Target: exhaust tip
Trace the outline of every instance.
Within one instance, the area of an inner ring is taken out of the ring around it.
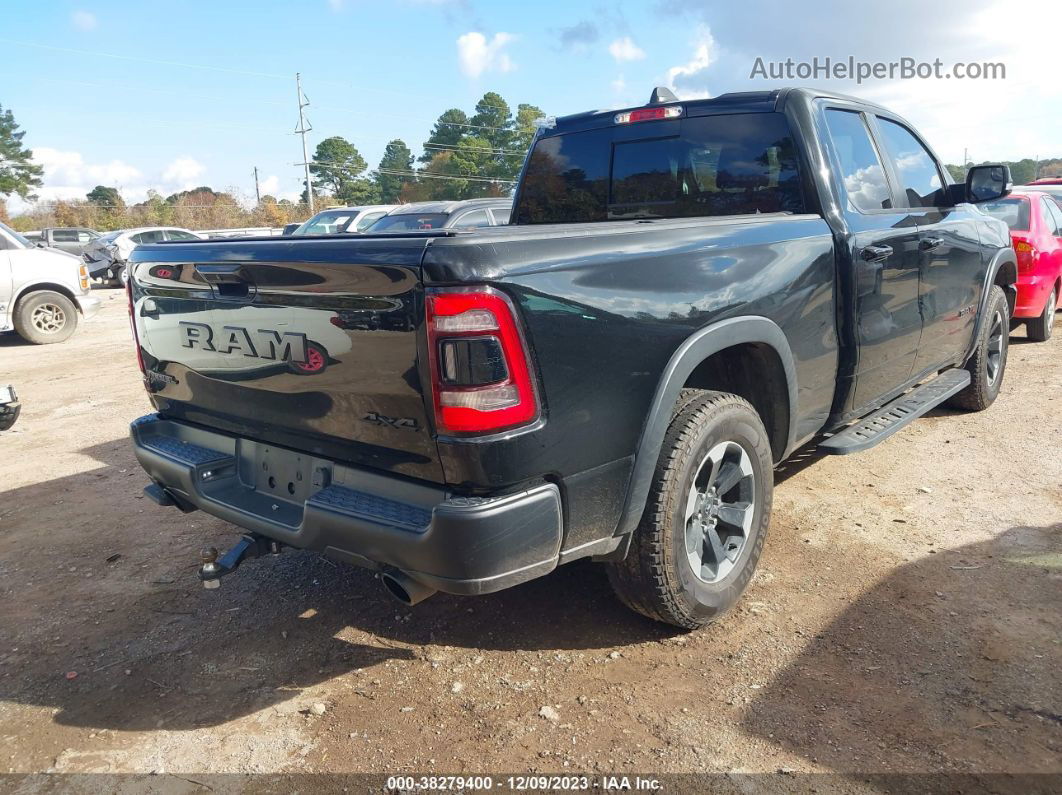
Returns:
[[[435,590],[409,577],[402,572],[381,574],[381,579],[385,589],[396,600],[407,606],[413,606],[435,594]]]

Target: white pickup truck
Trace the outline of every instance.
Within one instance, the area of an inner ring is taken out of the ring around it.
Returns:
[[[100,307],[100,300],[92,296],[87,268],[80,258],[58,250],[38,248],[20,234],[0,222],[0,333],[13,330],[29,342],[36,344],[62,342],[73,334],[82,318],[86,319],[94,315]]]

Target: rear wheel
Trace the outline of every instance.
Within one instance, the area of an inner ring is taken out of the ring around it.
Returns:
[[[980,411],[988,408],[998,395],[1005,372],[1009,339],[1009,308],[1005,294],[1000,286],[994,284],[989,295],[982,324],[974,352],[966,366],[971,375],[971,384],[948,400],[948,404],[954,407],[971,411]]]
[[[683,393],[666,435],[643,517],[634,535],[627,558],[608,565],[610,583],[622,602],[650,618],[690,630],[703,626],[722,616],[736,603],[754,573],[764,542],[770,514],[773,485],[773,469],[769,441],[759,416],[747,401],[729,393],[701,391],[693,398]]]
[[[1027,334],[1029,339],[1038,342],[1047,341],[1052,335],[1056,312],[1057,296],[1056,290],[1052,288],[1043,312],[1040,317],[1027,321]]]
[[[61,342],[69,338],[75,331],[78,323],[78,314],[74,303],[64,295],[51,291],[41,291],[25,295],[20,299],[15,311],[13,321],[15,329],[20,336],[33,344],[45,344]]]

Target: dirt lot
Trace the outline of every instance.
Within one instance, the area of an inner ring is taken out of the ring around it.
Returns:
[[[155,507],[140,494],[146,482],[126,441],[128,421],[150,411],[135,366],[121,291],[105,290],[106,308],[67,344],[34,348],[7,334],[0,341],[0,381],[14,382],[25,403],[22,418],[0,447],[0,771],[153,772],[186,780],[206,772],[356,772],[697,771],[762,772],[782,781],[797,773],[1062,772],[1062,334],[1042,346],[1014,337],[1003,396],[987,414],[966,415],[940,410],[866,454],[842,458],[806,458],[780,472],[771,536],[758,574],[738,611],[709,629],[684,636],[628,612],[613,600],[600,568],[580,563],[505,593],[473,599],[440,595],[411,610],[390,601],[372,575],[299,551],[248,564],[212,592],[194,578],[199,547],[232,543],[235,529],[211,517]]]

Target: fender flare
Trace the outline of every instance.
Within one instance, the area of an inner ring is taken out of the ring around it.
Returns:
[[[987,268],[981,297],[978,306],[978,312],[973,334],[962,362],[964,366],[974,353],[985,318],[985,312],[991,288],[995,283],[998,272],[1005,264],[1013,265],[1016,279],[1017,269],[1017,263],[1015,251],[1011,246],[997,250]],[[1017,294],[1016,282],[1012,282],[1003,289],[1007,292],[1010,309],[1012,313]]]
[[[797,378],[794,358],[787,338],[779,326],[770,319],[760,316],[747,316],[720,321],[701,329],[688,338],[673,354],[663,372],[652,402],[639,440],[623,510],[615,534],[619,536],[629,535],[634,531],[642,515],[652,482],[654,472],[674,406],[687,379],[698,365],[713,354],[740,344],[755,343],[770,346],[779,357],[784,370],[788,389],[789,423],[786,455],[793,449],[795,440],[797,397]]]

